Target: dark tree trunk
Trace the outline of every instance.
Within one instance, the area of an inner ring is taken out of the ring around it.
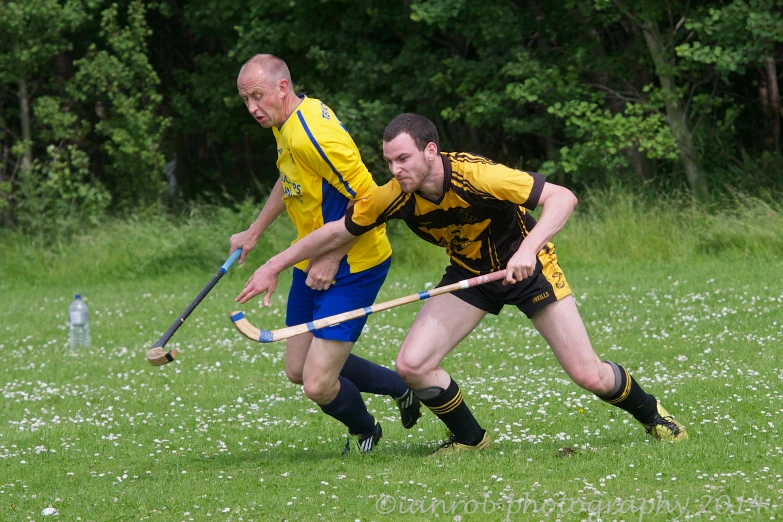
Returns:
[[[32,146],[31,119],[29,99],[28,86],[25,79],[18,79],[18,93],[22,139],[25,143],[24,148],[24,152],[22,160],[22,169],[28,172],[32,165]]]
[[[763,118],[764,133],[763,142],[766,149],[775,152],[780,152],[780,125],[781,121],[780,112],[781,107],[780,102],[780,94],[778,86],[776,64],[774,58],[770,57],[766,57],[763,63],[763,67],[760,71],[759,89]]]
[[[692,134],[687,124],[687,116],[681,100],[677,95],[675,79],[670,64],[665,60],[663,43],[657,25],[646,19],[641,26],[647,45],[656,68],[656,72],[663,92],[668,123],[676,140],[682,162],[685,168],[688,183],[693,193],[698,199],[705,201],[708,197],[708,190],[706,178],[693,144]]]

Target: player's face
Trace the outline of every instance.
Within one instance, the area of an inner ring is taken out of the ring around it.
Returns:
[[[284,122],[285,118],[282,100],[284,93],[279,82],[270,82],[257,68],[247,67],[239,76],[237,80],[238,91],[250,113],[260,125],[266,128],[281,126]]]
[[[400,184],[403,191],[409,193],[419,190],[430,173],[431,168],[426,156],[426,149],[423,151],[418,149],[414,140],[409,134],[403,133],[388,142],[383,142],[384,157],[392,175]]]

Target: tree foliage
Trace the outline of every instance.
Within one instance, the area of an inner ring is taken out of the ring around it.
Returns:
[[[115,3],[102,12],[100,36],[103,44],[91,44],[84,57],[73,62],[77,70],[69,90],[76,102],[94,109],[93,131],[101,144],[100,151],[106,154],[105,179],[114,194],[122,194],[122,203],[136,204],[154,201],[166,186],[163,171],[165,158],[162,152],[164,133],[171,120],[162,115],[160,108],[164,96],[159,91],[160,79],[149,61],[147,40],[151,33],[145,20],[146,9],[141,0],[134,0],[127,7],[124,24],[120,22],[120,7]]]
[[[379,182],[389,177],[380,153],[380,137],[387,121],[402,111],[423,112],[437,124],[444,149],[473,151],[524,169],[541,171],[557,182],[577,188],[617,183],[683,189],[701,197],[729,186],[750,190],[781,189],[779,61],[783,39],[783,0],[678,0],[639,2],[624,0],[486,0],[480,3],[463,0],[334,0],[315,2],[179,0],[57,0],[3,1],[0,5],[0,75],[3,154],[0,165],[0,215],[5,226],[31,226],[39,215],[54,223],[66,216],[95,220],[109,208],[117,212],[164,207],[193,199],[224,204],[264,192],[276,179],[274,139],[248,116],[236,92],[235,80],[240,65],[255,53],[269,52],[287,60],[297,90],[330,104],[350,131]]]

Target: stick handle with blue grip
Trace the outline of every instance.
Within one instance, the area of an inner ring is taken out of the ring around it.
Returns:
[[[265,330],[259,329],[250,323],[243,312],[239,311],[232,312],[230,317],[236,328],[244,335],[251,340],[263,343],[268,343],[285,339],[361,317],[442,294],[501,280],[505,278],[506,270],[478,276],[441,287],[423,291],[407,296],[323,318],[310,322],[274,330]]]
[[[177,354],[177,350],[173,349],[166,352],[163,349],[167,343],[192,312],[212,289],[234,263],[242,255],[242,249],[239,248],[234,251],[209,282],[157,342],[152,349],[147,352],[147,360],[154,366],[159,366],[167,363],[173,361]]]

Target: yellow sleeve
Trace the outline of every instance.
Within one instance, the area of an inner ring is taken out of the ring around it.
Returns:
[[[383,186],[379,187],[364,198],[357,201],[355,205],[346,210],[345,227],[351,234],[358,236],[396,217],[396,213],[401,209],[410,196],[404,193],[396,180],[391,180]]]
[[[481,166],[478,175],[473,176],[471,184],[477,193],[489,196],[496,199],[506,201],[532,209],[536,208],[546,180],[545,175],[513,169],[501,164],[494,163]]]

